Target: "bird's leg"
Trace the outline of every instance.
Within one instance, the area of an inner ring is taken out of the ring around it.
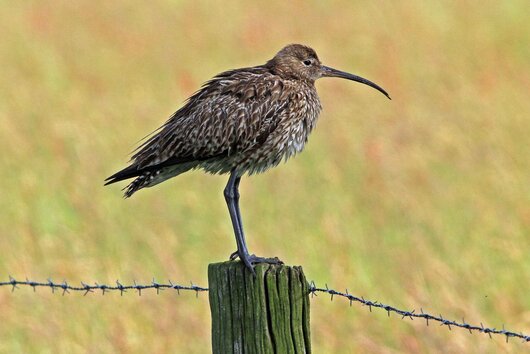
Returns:
[[[242,244],[244,248],[248,250],[244,236],[243,226],[239,203],[240,196],[239,191],[239,186],[241,179],[240,175],[234,179],[233,187],[232,185],[233,191],[234,201],[236,214],[239,230],[240,235],[242,235]],[[239,246],[238,250],[234,252],[230,255],[230,260],[235,260],[239,255]]]
[[[238,190],[241,178],[242,177],[237,177],[234,182],[233,189],[234,187],[233,193],[235,200],[236,215],[238,220],[238,224],[241,236],[243,234],[242,245],[243,243],[243,248],[248,250],[244,236],[243,225],[239,204],[240,195]],[[276,257],[271,258],[261,257],[256,256],[252,253],[249,257],[249,261],[251,264],[258,263],[264,263],[277,264],[284,263]],[[230,260],[234,260],[240,256],[237,250],[230,255]]]
[[[249,255],[244,237],[242,226],[240,223],[240,219],[238,215],[238,190],[235,182],[239,183],[240,177],[232,170],[227,184],[224,190],[224,194],[227,205],[232,223],[236,240],[237,247],[237,251],[235,252],[245,264],[248,269],[254,274],[253,268],[249,260]],[[235,258],[234,253],[229,258]]]
[[[237,175],[234,171],[232,171],[224,191],[225,199],[226,200],[235,234],[237,247],[237,251],[231,254],[230,259],[233,260],[238,257],[239,257],[250,271],[255,274],[252,264],[264,262],[274,264],[283,263],[277,258],[264,258],[249,254],[244,236],[243,228],[239,205],[239,193],[238,189],[241,177]]]

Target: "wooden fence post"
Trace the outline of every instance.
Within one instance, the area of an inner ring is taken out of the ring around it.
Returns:
[[[209,297],[212,319],[212,348],[214,354],[237,353],[311,353],[310,337],[309,294],[309,287],[301,267],[293,267],[282,265],[259,264],[255,268],[256,274],[255,278],[245,267],[242,262],[230,261],[208,265]]]

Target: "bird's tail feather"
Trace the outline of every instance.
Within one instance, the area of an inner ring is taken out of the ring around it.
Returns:
[[[111,176],[106,178],[105,180],[105,184],[103,185],[107,185],[115,183],[123,180],[139,176],[143,173],[135,165],[131,165],[119,171]]]

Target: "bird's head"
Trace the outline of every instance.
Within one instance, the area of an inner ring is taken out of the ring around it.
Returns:
[[[390,99],[389,95],[383,88],[372,82],[359,76],[338,70],[322,65],[316,53],[312,48],[298,44],[290,44],[282,49],[270,60],[266,64],[274,73],[282,77],[291,79],[307,81],[313,83],[318,79],[324,77],[336,77],[351,80],[365,84],[383,93],[386,97]]]

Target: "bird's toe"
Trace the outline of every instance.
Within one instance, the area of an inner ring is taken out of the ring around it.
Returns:
[[[239,255],[238,251],[233,252],[229,257],[229,260],[232,261],[236,260],[239,256]]]

